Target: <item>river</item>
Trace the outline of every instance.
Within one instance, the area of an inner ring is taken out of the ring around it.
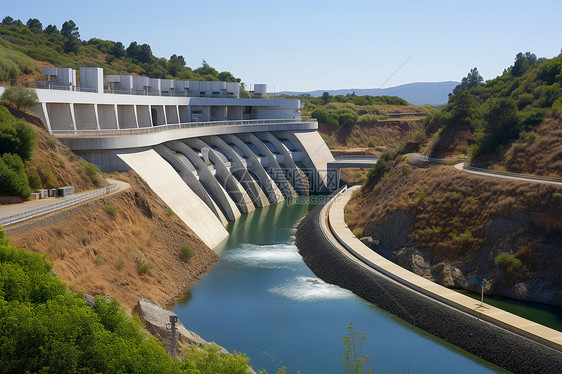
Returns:
[[[256,371],[265,369],[269,374],[276,373],[278,368],[285,366],[288,373],[344,373],[339,359],[344,349],[341,339],[348,333],[347,326],[351,322],[367,335],[361,354],[369,356],[369,365],[375,373],[484,373],[505,372],[499,368],[426,333],[381,310],[344,289],[325,283],[314,275],[303,262],[294,243],[295,224],[313,207],[309,202],[298,204],[280,204],[264,208],[243,216],[228,227],[230,234],[219,261],[185,296],[173,309],[187,328],[200,334],[204,339],[214,341],[231,351],[245,352],[251,359],[250,363]]]

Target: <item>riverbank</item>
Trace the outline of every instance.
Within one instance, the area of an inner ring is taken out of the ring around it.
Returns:
[[[367,269],[349,259],[324,235],[320,222],[326,218],[321,216],[324,203],[314,209],[299,225],[296,236],[297,245],[304,260],[316,275],[325,281],[348,289],[364,299],[416,326],[488,361],[514,372],[529,373],[543,373],[562,372],[562,353],[531,340],[514,334],[471,315],[459,311],[401,285],[381,274]]]

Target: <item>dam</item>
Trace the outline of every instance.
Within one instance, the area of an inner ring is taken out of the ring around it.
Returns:
[[[75,69],[48,67],[42,69],[46,78],[36,90],[40,102],[32,109],[42,118],[50,132],[77,154],[106,172],[135,170],[167,205],[212,249],[218,249],[228,235],[224,225],[256,209],[313,194],[322,194],[334,190],[338,184],[338,169],[327,167],[334,159],[318,132],[316,120],[301,120],[299,100],[266,98],[267,86],[256,84],[247,98],[240,97],[240,84],[235,82],[198,82],[119,75],[104,75],[102,68],[81,68],[78,88]]]

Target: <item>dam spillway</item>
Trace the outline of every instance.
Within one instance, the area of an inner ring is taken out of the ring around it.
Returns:
[[[214,135],[202,137],[173,140],[142,149],[116,150],[115,155],[144,179],[147,183],[209,247],[214,248],[228,236],[223,225],[259,208],[307,195],[311,192],[325,192],[331,188],[326,183],[327,170],[318,170],[311,160],[327,154],[318,151],[317,146],[323,141],[317,132],[273,132],[266,131],[257,133]],[[309,156],[307,148],[309,144],[315,145],[315,154]],[[107,157],[96,151],[88,155],[102,158]],[[317,136],[316,143],[309,140]],[[307,142],[301,141],[303,134]]]
[[[38,103],[33,109],[43,120],[48,131],[80,156],[107,172],[134,170],[165,203],[211,248],[217,247],[227,235],[224,225],[254,210],[310,194],[325,193],[337,188],[337,169],[329,172],[327,166],[333,157],[318,132],[316,120],[301,120],[299,100],[266,98],[266,85],[255,85],[259,90],[250,93],[250,98],[240,98],[240,84],[231,82],[194,82],[126,76],[104,76],[101,68],[80,68],[80,87],[76,87],[76,79],[64,80],[77,74],[71,69],[50,68],[44,70],[53,89],[37,89]]]

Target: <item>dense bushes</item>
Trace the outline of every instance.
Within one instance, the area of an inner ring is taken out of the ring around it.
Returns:
[[[336,109],[332,108],[317,108],[311,113],[311,117],[316,118],[320,122],[335,126],[352,126],[359,120],[359,115],[353,109],[347,108]]]
[[[69,292],[65,284],[52,274],[52,266],[39,255],[13,246],[7,239],[0,226],[0,373],[175,373],[187,374],[234,373],[248,373],[248,358],[242,354],[222,356],[215,345],[203,348],[192,347],[186,351],[187,360],[173,360],[165,351],[161,343],[141,329],[141,324],[137,318],[128,316],[116,300],[96,296],[93,307],[88,307],[79,295]]]
[[[9,153],[16,154],[23,160],[30,160],[33,154],[33,151],[36,145],[36,140],[37,136],[32,126],[23,120],[14,118],[5,106],[0,105],[0,154]]]
[[[177,364],[167,355],[159,342],[141,331],[140,323],[126,315],[116,300],[108,302],[103,298],[96,298],[94,308],[88,308],[78,295],[70,293],[62,282],[51,274],[51,266],[37,254],[15,248],[0,230],[0,373],[22,372],[65,373],[125,372],[152,373],[173,372]]]
[[[30,196],[31,192],[29,185],[29,181],[26,172],[24,164],[19,156],[8,153],[4,153],[0,158],[0,193],[10,196],[16,196],[26,198]]]
[[[10,114],[6,107],[0,105],[0,194],[25,198],[29,196],[31,192],[24,162],[31,159],[36,143],[36,134],[31,125],[21,119],[17,119]]]
[[[519,138],[523,138],[531,131],[542,122],[544,118],[558,111],[562,90],[560,86],[562,82],[562,56],[550,60],[542,59],[537,59],[535,55],[528,52],[518,54],[515,59],[514,65],[505,70],[503,75],[489,81],[485,85],[481,85],[477,70],[473,69],[463,81],[476,83],[457,86],[449,99],[449,103],[437,114],[431,117],[427,122],[436,122],[440,126],[453,126],[468,125],[471,129],[476,143],[473,148],[473,157],[495,152],[498,147]]]

